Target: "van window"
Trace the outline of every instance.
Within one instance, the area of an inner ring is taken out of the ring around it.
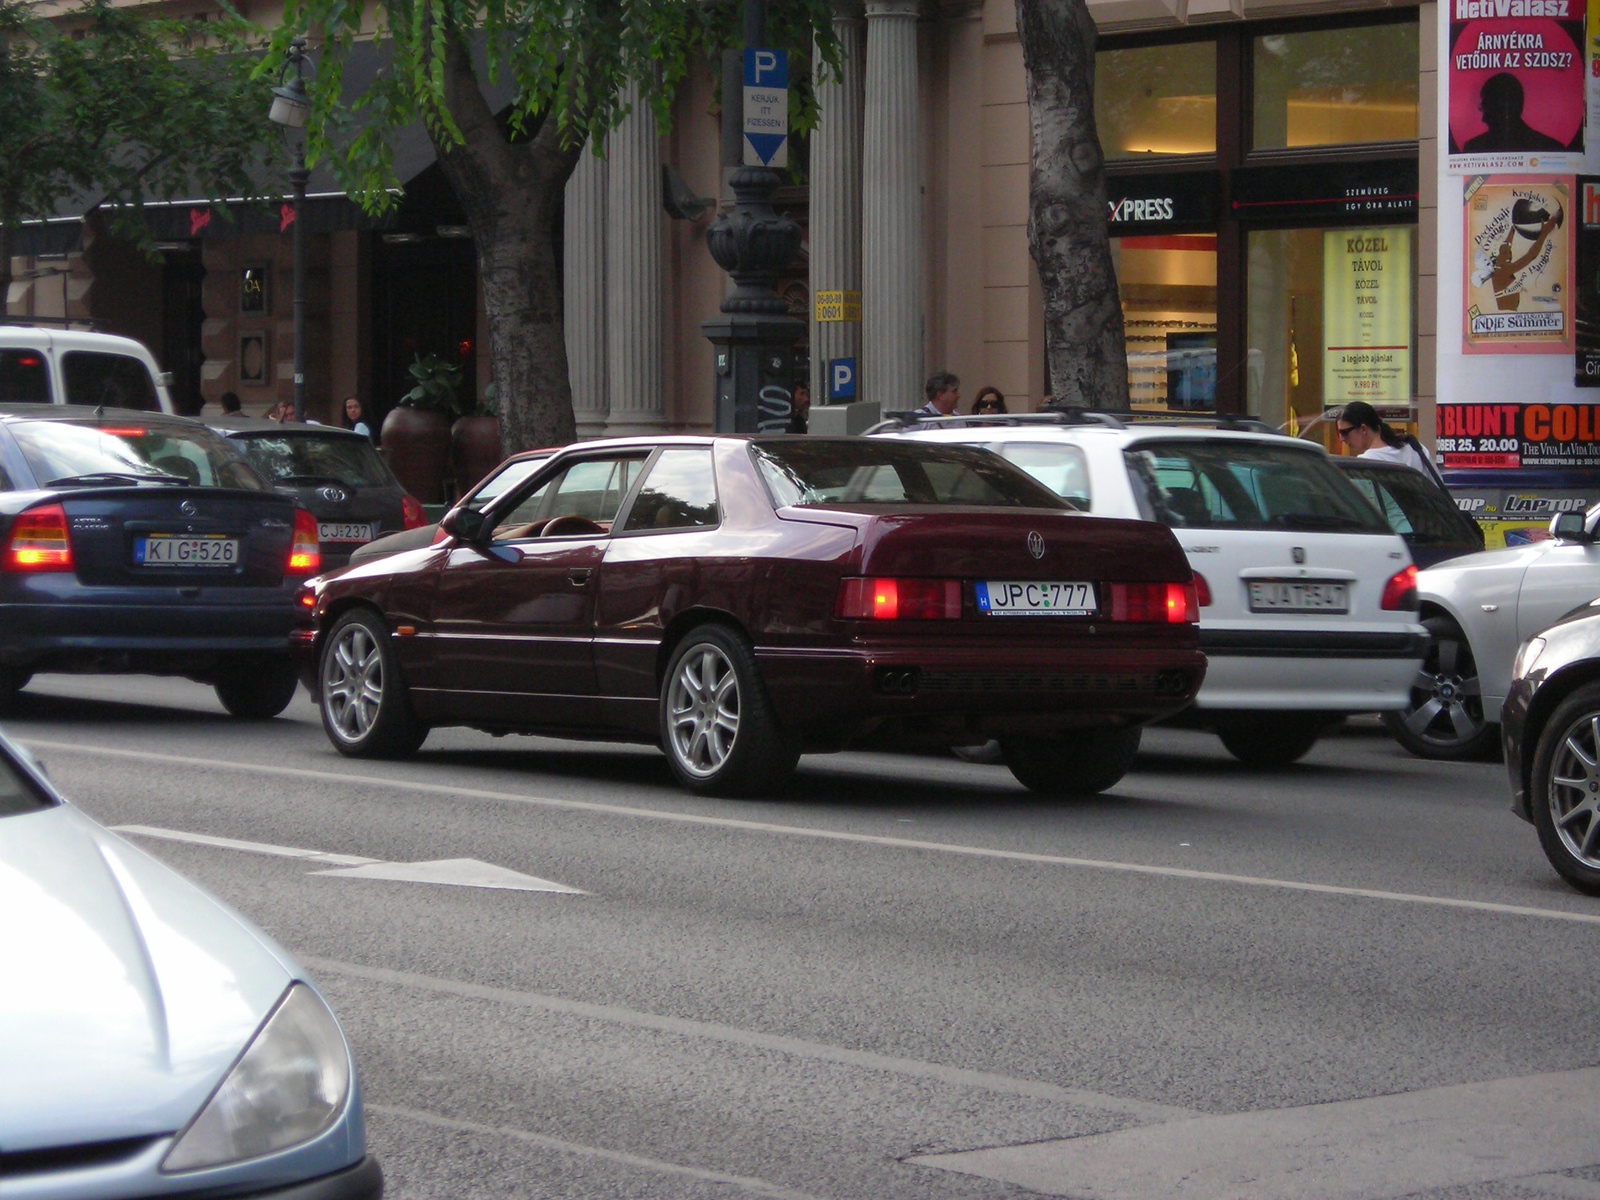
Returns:
[[[1084,453],[1079,446],[1057,443],[999,442],[988,447],[1042,483],[1080,511],[1091,511],[1091,502],[1088,467]]]
[[[62,368],[67,403],[147,411],[159,411],[159,404],[153,381],[144,363],[130,356],[105,352],[71,351],[63,355]]]
[[[47,365],[43,353],[31,349],[0,349],[0,403],[51,403],[51,392]]]

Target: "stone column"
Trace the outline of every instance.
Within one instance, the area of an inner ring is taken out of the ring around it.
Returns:
[[[588,144],[565,189],[563,251],[564,329],[578,438],[600,437],[605,433],[608,406],[606,324],[606,241],[605,237],[606,161],[593,154]]]
[[[864,112],[862,253],[863,301],[861,396],[886,411],[912,410],[922,404],[923,363],[922,264],[919,99],[917,45],[918,0],[866,0],[867,37]]]
[[[835,7],[834,27],[840,43],[841,77],[817,83],[816,93],[820,121],[811,136],[810,290],[814,302],[819,292],[861,292],[862,109],[863,105],[862,63],[865,35],[859,2],[844,0]],[[828,362],[837,358],[860,358],[860,321],[817,322],[815,302],[810,317],[811,394],[813,406],[828,403]],[[822,81],[825,69],[819,57],[814,59],[813,77]]]
[[[608,436],[652,433],[665,425],[662,304],[663,248],[659,136],[655,117],[637,85],[630,85],[623,97],[634,107],[607,141],[607,175],[605,205],[605,319],[608,410],[605,429]]]

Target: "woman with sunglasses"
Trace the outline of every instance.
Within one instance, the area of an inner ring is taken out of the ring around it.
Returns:
[[[1397,431],[1383,420],[1369,402],[1355,401],[1345,405],[1337,418],[1336,425],[1338,436],[1355,455],[1380,461],[1394,462],[1413,468],[1443,487],[1443,481],[1429,460],[1427,453],[1414,436]]]
[[[972,411],[972,415],[983,415],[1004,414],[1008,412],[1004,395],[996,387],[989,385],[980,389],[975,399]]]

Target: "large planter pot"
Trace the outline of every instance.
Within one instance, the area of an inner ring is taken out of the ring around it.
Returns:
[[[439,504],[445,502],[444,485],[450,462],[450,429],[447,414],[433,410],[399,406],[390,411],[382,425],[381,442],[391,467],[402,485],[414,496],[425,504]]]
[[[499,424],[495,416],[467,416],[458,419],[450,429],[450,443],[451,458],[458,495],[464,495],[494,469],[502,459]]]

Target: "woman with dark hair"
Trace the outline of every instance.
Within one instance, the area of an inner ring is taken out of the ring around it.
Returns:
[[[1005,398],[998,388],[991,385],[986,385],[977,392],[972,411],[973,415],[983,415],[1004,414],[1008,412]]]
[[[1434,468],[1427,453],[1414,436],[1397,431],[1386,423],[1368,402],[1356,401],[1344,405],[1336,422],[1338,435],[1356,456],[1406,465],[1418,471],[1443,487],[1443,481]]]
[[[343,402],[343,426],[366,436],[370,441],[372,437],[372,431],[365,419],[364,406],[358,397],[350,394]]]

